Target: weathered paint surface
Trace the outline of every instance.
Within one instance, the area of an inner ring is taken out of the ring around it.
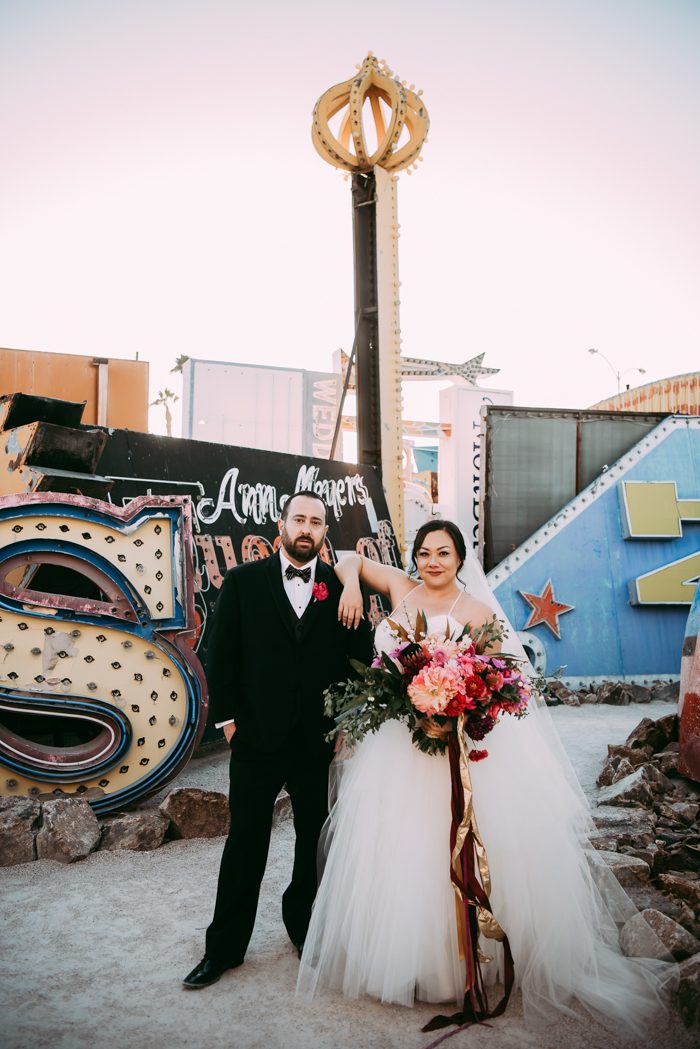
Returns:
[[[700,630],[700,585],[698,585],[687,623],[682,655],[679,703],[680,728],[679,739],[679,772],[700,783],[700,646],[697,641]]]

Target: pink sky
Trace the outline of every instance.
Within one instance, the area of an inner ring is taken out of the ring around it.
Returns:
[[[151,362],[152,390],[180,384],[168,371],[178,355],[328,369],[333,349],[351,346],[353,330],[352,249],[349,185],[317,156],[310,143],[310,110],[325,88],[349,77],[369,49],[423,89],[432,125],[420,170],[399,182],[403,353],[459,362],[485,350],[487,365],[502,368],[494,383],[515,390],[516,403],[582,408],[616,391],[613,372],[586,349],[597,346],[620,371],[642,366],[648,374],[624,376],[632,384],[700,368],[698,302],[700,283],[700,5],[689,0],[467,0],[426,4],[358,1],[350,9],[314,3],[225,3],[214,0],[0,0],[0,346],[142,358]],[[407,394],[406,415],[434,417],[437,397],[414,389]]]

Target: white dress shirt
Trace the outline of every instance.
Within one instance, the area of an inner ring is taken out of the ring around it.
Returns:
[[[298,576],[291,579],[286,578],[286,568],[293,563],[286,556],[281,546],[279,551],[283,585],[288,599],[298,618],[302,617],[311,599],[315,576],[317,556],[303,566],[311,569],[310,579],[307,584]],[[220,728],[226,725],[234,723],[234,719],[229,719],[225,721],[215,723],[215,728]]]
[[[287,567],[291,565],[296,568],[286,556],[281,546],[279,552],[282,571],[283,585],[288,599],[298,618],[303,615],[311,599],[315,576],[317,558],[316,556],[302,568],[311,568],[311,574],[307,584],[298,576],[291,579],[287,578],[286,573]]]

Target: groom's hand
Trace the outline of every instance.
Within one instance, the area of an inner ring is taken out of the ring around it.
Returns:
[[[223,726],[223,732],[227,743],[230,744],[232,738],[236,731],[236,726],[234,722],[231,722]]]
[[[343,625],[349,629],[357,629],[363,617],[363,601],[361,589],[357,584],[349,583],[344,586],[339,602],[338,611],[338,619]]]

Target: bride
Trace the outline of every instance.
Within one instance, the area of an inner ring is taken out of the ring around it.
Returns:
[[[531,699],[526,719],[502,718],[487,739],[488,759],[470,765],[474,808],[491,873],[491,908],[510,944],[527,1020],[550,1017],[557,1010],[571,1015],[574,998],[602,1022],[625,1025],[639,1035],[660,1007],[674,967],[664,962],[625,958],[618,948],[619,927],[636,909],[587,840],[592,827],[588,806],[543,703]],[[414,746],[406,724],[390,720],[335,762],[335,795],[325,833],[325,866],[302,956],[297,991],[307,996],[329,987],[354,998],[367,994],[380,1000],[410,1006],[417,999],[429,1002],[463,1002],[465,974],[459,948],[454,891],[450,879],[451,780],[447,755],[427,755]],[[444,632],[447,625],[456,637],[467,623],[475,628],[502,613],[471,550],[468,554],[460,530],[450,521],[431,520],[417,532],[412,561],[419,582],[399,570],[352,554],[335,567],[345,589],[338,614],[351,626],[361,615],[360,581],[390,598],[393,621],[413,629],[418,611],[425,612],[429,632]],[[479,944],[486,983],[503,979],[502,946],[481,937]],[[379,653],[397,647],[387,619],[376,629],[375,644]],[[511,634],[504,642],[505,652],[525,658],[519,639]]]

